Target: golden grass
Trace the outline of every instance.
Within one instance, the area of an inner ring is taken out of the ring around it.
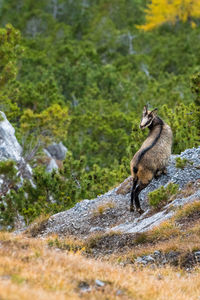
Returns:
[[[93,213],[94,213],[94,216],[98,216],[101,215],[108,210],[113,208],[115,207],[115,203],[113,201],[109,201],[107,202],[106,202],[102,204],[101,204],[95,209]]]
[[[50,216],[51,215],[44,215],[42,214],[31,223],[26,231],[26,235],[27,234],[32,237],[36,237],[41,231],[41,230],[46,227],[45,226]]]
[[[183,218],[187,217],[196,212],[200,212],[200,201],[198,200],[196,201],[195,201],[191,203],[186,204],[185,206],[178,209],[175,214],[173,218],[175,220],[179,220]]]
[[[100,299],[98,300],[111,299],[158,300],[172,299],[181,300],[195,300],[199,298],[200,282],[200,278],[199,269],[190,274],[170,268],[152,270],[147,268],[142,270],[138,269],[133,270],[132,266],[121,267],[110,263],[92,259],[85,258],[79,254],[75,254],[48,247],[48,239],[28,239],[23,236],[16,236],[6,233],[0,233],[0,299],[7,300],[17,300],[40,299],[44,300],[59,299]],[[83,293],[79,287],[81,282],[86,282],[90,287],[92,291]],[[97,287],[95,283],[96,278],[106,283],[104,287]],[[120,296],[116,295],[120,290]]]

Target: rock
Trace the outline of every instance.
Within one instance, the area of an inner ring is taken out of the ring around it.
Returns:
[[[17,214],[14,221],[14,226],[15,230],[19,231],[25,228],[26,226],[26,224],[23,216],[18,213]]]
[[[50,173],[54,170],[57,170],[58,168],[58,166],[55,160],[55,159],[52,158],[48,164],[46,168],[46,172]]]
[[[196,251],[195,253],[194,251],[194,255],[197,262],[200,263],[200,251]]]
[[[143,256],[143,260],[144,260],[148,263],[154,263],[155,262],[154,258],[150,255],[146,256]]]
[[[161,254],[161,252],[157,250],[155,251],[154,252],[154,256],[160,256]]]
[[[137,257],[135,260],[136,263],[142,263],[143,260],[142,257]]]
[[[81,292],[84,293],[91,292],[91,288],[89,284],[88,283],[83,281],[84,282],[80,282],[79,286],[78,286]]]
[[[105,283],[97,279],[96,281],[95,279],[95,283],[98,287],[102,287],[105,286]]]
[[[95,231],[94,228],[103,228],[106,233],[117,232],[129,234],[145,232],[160,224],[162,222],[172,217],[174,213],[173,207],[176,208],[190,202],[200,199],[200,190],[196,189],[192,195],[177,197],[169,204],[163,207],[161,211],[149,216],[148,193],[156,189],[162,185],[166,185],[172,182],[179,184],[180,188],[183,188],[189,181],[197,182],[200,178],[200,147],[196,148],[188,149],[179,155],[172,155],[169,163],[167,175],[163,175],[158,179],[153,179],[151,183],[143,190],[140,196],[140,201],[145,213],[140,216],[136,213],[132,213],[129,211],[130,199],[130,178],[126,179],[126,194],[123,188],[123,182],[120,186],[123,193],[117,192],[119,187],[115,188],[100,196],[92,200],[87,199],[79,202],[72,208],[52,216],[48,221],[43,234],[45,235],[53,233],[62,234],[73,234],[87,237],[91,232]],[[194,164],[187,164],[184,169],[179,169],[175,167],[175,161],[176,157],[186,158]],[[101,215],[94,215],[100,205],[109,206],[109,203],[114,203],[114,207],[112,209],[108,209]],[[127,182],[129,183],[129,187],[127,187]]]
[[[0,112],[0,160],[1,161],[10,159],[16,161],[16,162],[20,162],[22,158],[21,156],[22,152],[22,149],[15,136],[15,130],[11,124],[10,124],[5,115],[3,112]]]
[[[135,262],[139,264],[144,264],[142,265],[150,264],[155,262],[154,258],[150,255],[146,255],[148,256],[138,257],[136,258]]]
[[[52,158],[59,160],[64,160],[67,152],[68,151],[66,147],[64,146],[62,142],[58,143],[60,144],[54,143],[52,144],[47,147],[46,149]]]
[[[104,228],[100,227],[96,226],[98,227],[92,227],[89,231],[91,234],[93,232],[97,232],[104,231]]]
[[[117,296],[120,296],[124,294],[122,290],[117,290],[116,293]]]
[[[22,156],[22,148],[18,142],[15,136],[15,130],[14,128],[7,119],[4,113],[0,111],[0,161],[11,160],[15,161],[17,164],[17,168],[19,171],[19,175],[21,179],[21,185],[23,181],[23,178],[28,178],[30,181],[32,177],[32,170],[30,166],[25,162]],[[0,179],[0,186],[2,183],[2,179]]]

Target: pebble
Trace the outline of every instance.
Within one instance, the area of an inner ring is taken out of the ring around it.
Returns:
[[[87,282],[81,282],[79,285],[79,287],[82,293],[83,292],[84,293],[92,291],[91,290],[91,288]]]
[[[153,263],[155,261],[153,257],[150,255],[146,256],[144,256],[143,259],[144,260],[148,262],[149,263]]]
[[[97,279],[96,278],[95,282],[97,286],[102,287],[106,284],[102,281]]]
[[[155,257],[156,256],[160,256],[161,254],[161,252],[157,250],[155,251],[154,252]]]

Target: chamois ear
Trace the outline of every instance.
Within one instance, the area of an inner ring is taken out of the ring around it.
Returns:
[[[149,113],[153,116],[154,118],[157,114],[158,109],[156,108],[154,109]]]
[[[145,105],[143,109],[143,116],[147,115],[148,111],[148,105]]]

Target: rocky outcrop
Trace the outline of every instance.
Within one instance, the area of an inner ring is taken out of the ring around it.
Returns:
[[[0,161],[12,160],[16,162],[16,168],[18,171],[17,176],[20,177],[20,182],[16,186],[18,189],[23,183],[24,178],[28,178],[33,186],[32,177],[32,170],[28,163],[27,164],[22,155],[22,148],[18,142],[15,136],[15,130],[8,120],[3,112],[0,112]],[[0,177],[0,195],[4,195],[10,192],[10,183],[3,174]],[[15,228],[23,228],[25,225],[24,218],[17,213],[15,220]],[[6,227],[9,231],[10,226]],[[0,226],[0,229],[4,228]]]
[[[31,167],[25,162],[22,156],[22,148],[18,142],[15,136],[15,130],[14,128],[7,119],[4,113],[0,111],[0,161],[11,160],[15,161],[17,163],[17,167],[21,170],[20,175],[22,175],[27,178],[31,179],[32,171]]]
[[[64,160],[67,152],[67,148],[64,146],[62,142],[58,143],[54,143],[48,146],[46,149],[48,151],[52,158],[59,160]]]
[[[45,149],[44,148],[44,152],[49,158],[49,160],[46,169],[47,172],[50,173],[54,170],[56,170],[62,165],[61,161],[64,160],[68,150],[67,149],[63,144],[62,142],[58,143],[53,143],[50,145]]]
[[[10,159],[15,161],[18,162],[21,160],[22,149],[15,136],[15,130],[11,124],[10,124],[5,115],[3,112],[0,112],[0,161],[6,160]]]
[[[159,179],[155,179],[149,184],[147,188],[143,190],[140,196],[142,206],[145,211],[143,215],[140,216],[136,213],[129,212],[130,191],[131,183],[130,178],[126,179],[119,187],[112,190],[107,193],[92,200],[84,200],[78,203],[72,208],[66,211],[57,214],[50,217],[40,234],[46,235],[52,233],[57,233],[62,235],[73,234],[84,236],[88,236],[91,232],[99,231],[103,232],[118,231],[125,233],[134,233],[146,231],[159,224],[173,215],[173,210],[169,210],[169,206],[174,207],[181,206],[186,203],[196,200],[200,200],[199,180],[200,178],[200,146],[199,148],[187,149],[180,155],[172,155],[167,170],[168,171],[167,175],[162,175]],[[148,203],[148,193],[156,189],[162,185],[166,186],[170,182],[178,183],[181,191],[188,182],[194,182],[194,191],[190,196],[178,195],[171,203],[167,205],[159,212],[151,215]],[[182,169],[176,168],[175,157],[186,158],[189,163]]]

